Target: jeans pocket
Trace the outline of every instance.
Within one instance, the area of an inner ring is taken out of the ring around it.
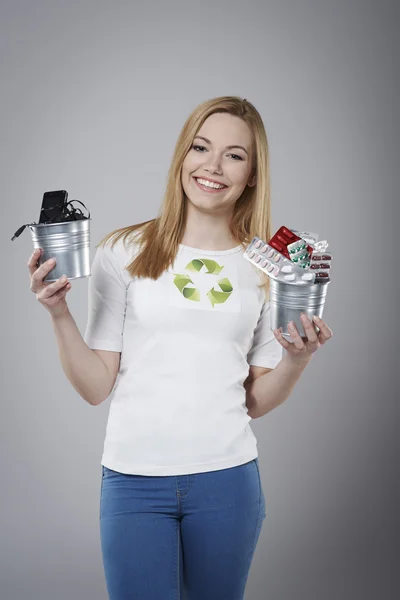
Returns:
[[[102,466],[102,479],[108,478],[114,474],[116,474],[116,472],[110,469],[103,465]]]

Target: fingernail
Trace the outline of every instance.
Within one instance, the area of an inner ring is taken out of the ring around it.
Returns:
[[[312,317],[315,321],[319,321],[320,319],[317,315],[313,315],[313,317]]]

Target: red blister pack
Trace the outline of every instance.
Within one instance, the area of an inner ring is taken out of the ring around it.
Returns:
[[[267,243],[290,260],[290,255],[287,249],[287,245],[302,239],[292,232],[291,230],[284,226],[281,226],[271,239]],[[314,249],[311,245],[307,245],[307,250],[310,256]]]

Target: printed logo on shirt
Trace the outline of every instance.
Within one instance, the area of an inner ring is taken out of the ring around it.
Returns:
[[[237,288],[237,273],[235,268],[228,268],[211,259],[205,258],[195,258],[184,266],[181,272],[172,271],[174,291],[170,293],[171,304],[188,308],[206,309],[213,310],[221,310],[224,312],[240,312],[240,298],[238,294],[234,292],[235,285]]]

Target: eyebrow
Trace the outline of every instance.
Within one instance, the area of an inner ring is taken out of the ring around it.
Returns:
[[[248,155],[247,149],[242,146],[238,145],[231,145],[226,147],[228,149],[239,148],[241,149]],[[211,141],[204,137],[200,136],[195,136],[195,138],[194,139],[198,138],[203,140],[206,142],[211,145]]]

